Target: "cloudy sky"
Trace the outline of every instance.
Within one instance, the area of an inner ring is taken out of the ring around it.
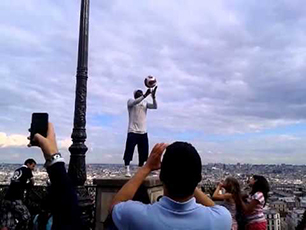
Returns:
[[[249,0],[225,0],[205,1],[166,0],[138,1],[115,0],[109,1],[91,0],[90,17],[90,40],[87,120],[87,163],[121,163],[124,149],[128,119],[127,115],[126,102],[132,95],[134,89],[140,88],[144,89],[143,80],[146,75],[157,76],[159,86],[157,94],[158,110],[148,111],[148,128],[150,144],[180,140],[191,142],[200,152],[203,162],[246,163],[283,163],[306,164],[306,75],[306,11],[302,1],[290,0],[267,1]],[[26,148],[27,138],[32,112],[47,111],[55,127],[59,146],[67,162],[70,158],[67,149],[71,145],[70,136],[72,131],[80,1],[74,0],[26,0],[0,0],[0,31],[0,162],[21,162],[29,156],[43,162],[40,151],[36,148]],[[132,163],[137,163],[137,152]]]

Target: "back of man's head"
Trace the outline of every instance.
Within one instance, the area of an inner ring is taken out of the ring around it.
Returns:
[[[201,180],[202,165],[200,156],[195,148],[191,144],[184,142],[176,142],[168,146],[162,160],[161,166],[160,179],[164,184],[169,194],[173,198],[186,198],[191,195],[192,195],[197,185]]]

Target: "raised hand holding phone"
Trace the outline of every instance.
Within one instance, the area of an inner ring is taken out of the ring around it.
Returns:
[[[44,154],[44,156],[46,160],[50,160],[54,154],[58,153],[58,148],[56,143],[56,139],[54,129],[52,123],[48,123],[48,128],[47,137],[45,137],[38,133],[34,135],[34,141],[36,141]]]

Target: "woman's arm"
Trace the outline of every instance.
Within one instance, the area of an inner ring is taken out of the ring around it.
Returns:
[[[202,204],[202,205],[210,207],[210,206],[214,206],[215,204],[211,199],[198,188],[196,188],[194,194],[195,198],[197,203]]]
[[[222,188],[222,183],[219,183],[212,197],[213,200],[224,200],[232,198],[232,194],[230,193],[220,194],[220,192]]]
[[[223,196],[220,194],[220,191],[222,188],[220,184],[220,182],[217,186],[216,190],[215,190],[213,195],[212,198],[214,200],[224,200]]]

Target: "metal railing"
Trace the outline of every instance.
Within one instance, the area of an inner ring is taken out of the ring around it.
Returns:
[[[30,212],[33,217],[37,214],[42,212],[43,211],[44,205],[45,200],[47,195],[47,186],[39,185],[33,187],[25,192],[24,201],[24,203],[28,208]],[[94,185],[85,185],[86,190],[87,189],[90,196],[93,202],[94,207],[93,212],[95,210],[95,206],[96,186]],[[8,184],[0,184],[0,204],[2,203],[1,202],[4,198],[9,186]],[[94,219],[94,212],[92,216]],[[94,223],[94,220],[92,220],[92,223]]]

